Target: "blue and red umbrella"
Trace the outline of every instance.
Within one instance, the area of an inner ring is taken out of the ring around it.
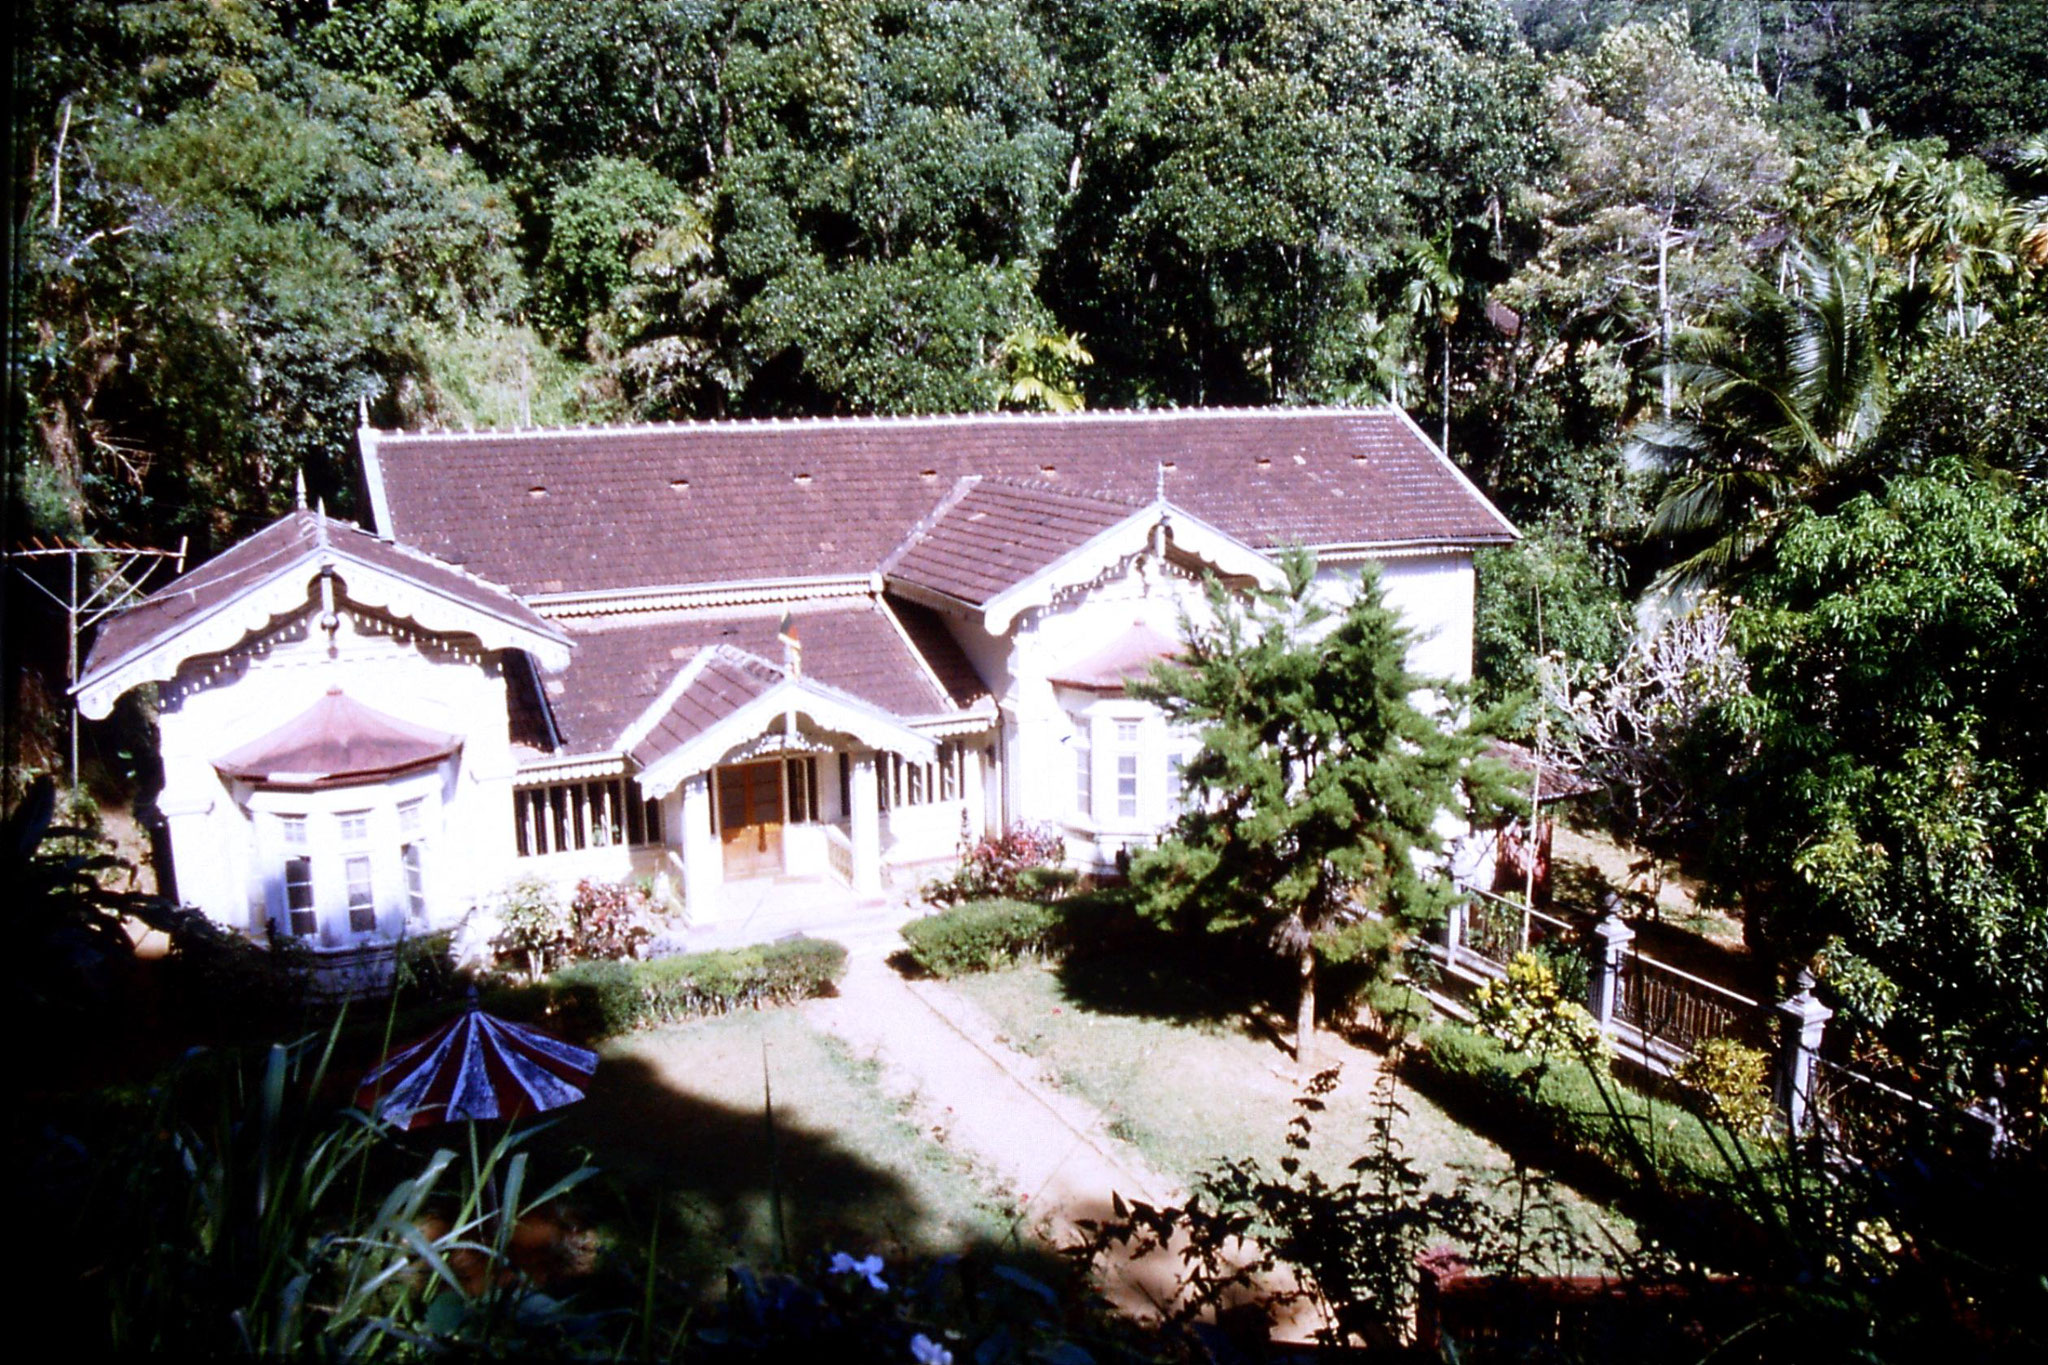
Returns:
[[[536,1029],[497,1018],[471,1005],[462,1015],[420,1041],[387,1058],[365,1077],[357,1101],[365,1110],[406,1130],[447,1122],[508,1119],[555,1109],[580,1100],[598,1062],[597,1053],[562,1041]]]

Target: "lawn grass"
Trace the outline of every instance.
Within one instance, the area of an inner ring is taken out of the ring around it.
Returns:
[[[1102,1110],[1114,1134],[1132,1143],[1161,1171],[1186,1183],[1224,1158],[1255,1157],[1276,1174],[1298,1088],[1291,1059],[1270,1038],[1230,1016],[1206,1018],[1171,1001],[1187,980],[1169,971],[1155,974],[1159,998],[1149,1010],[1136,1003],[1152,994],[1133,985],[1154,972],[1154,963],[1120,956],[1051,967],[1026,966],[947,983],[990,1016],[1011,1044],[1047,1063],[1065,1087]],[[1436,1189],[1450,1189],[1462,1179],[1503,1209],[1517,1198],[1509,1153],[1455,1121],[1426,1097],[1403,1085],[1397,1098],[1407,1112],[1395,1127],[1406,1154]],[[1371,1133],[1377,1054],[1331,1045],[1323,1063],[1347,1058],[1346,1073],[1316,1118],[1305,1164],[1329,1181],[1347,1179],[1347,1167],[1364,1152]],[[1628,1220],[1559,1185],[1557,1195],[1574,1225],[1600,1247],[1610,1234],[1626,1243],[1634,1236]]]
[[[793,1010],[750,1011],[634,1035],[606,1044],[589,1095],[540,1140],[557,1154],[581,1150],[604,1172],[589,1203],[614,1256],[643,1257],[658,1218],[661,1261],[680,1274],[710,1283],[735,1259],[772,1266],[838,1250],[881,1254],[892,1264],[920,1256],[1005,1246],[1012,1214],[953,1153],[917,1131],[875,1083],[872,1068],[805,1024]],[[764,1056],[775,1118],[771,1136],[764,1090]],[[787,1255],[777,1228],[775,1190],[779,1189]]]

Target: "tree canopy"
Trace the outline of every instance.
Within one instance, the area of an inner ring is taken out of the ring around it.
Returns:
[[[1305,1062],[1313,1049],[1317,942],[1373,913],[1395,930],[1417,928],[1438,919],[1453,893],[1439,863],[1449,832],[1467,811],[1466,784],[1482,741],[1423,704],[1450,705],[1447,683],[1414,675],[1405,662],[1411,636],[1384,602],[1376,575],[1368,569],[1346,601],[1327,603],[1311,556],[1297,551],[1283,559],[1284,584],[1239,597],[1212,580],[1208,589],[1211,624],[1188,626],[1185,654],[1130,690],[1200,737],[1201,747],[1183,768],[1189,805],[1161,845],[1135,859],[1131,873],[1150,914],[1181,927],[1262,934],[1276,952],[1300,965],[1296,1056]]]
[[[2048,509],[2037,487],[2014,492],[1976,478],[1953,460],[1926,474],[1899,477],[1828,515],[1799,513],[1733,623],[1750,674],[1750,696],[1723,708],[1732,777],[1714,797],[1712,868],[1721,885],[1748,906],[1752,936],[1793,957],[1819,952],[1830,988],[1902,1055],[1983,1086],[2011,1048],[2040,1050],[2048,1012],[2048,732],[2039,721],[2048,702]]]

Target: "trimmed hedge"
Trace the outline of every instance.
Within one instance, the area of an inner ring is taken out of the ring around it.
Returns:
[[[663,958],[645,962],[591,961],[561,969],[538,986],[513,989],[494,995],[488,1006],[511,1017],[534,1017],[544,1013],[565,1015],[588,1036],[606,1036],[750,1008],[784,1005],[830,993],[844,972],[848,952],[837,942],[799,938],[748,947]]]
[[[1435,1021],[1422,1028],[1410,1058],[1417,1080],[1446,1101],[1470,1100],[1464,1110],[1484,1113],[1495,1126],[1545,1146],[1567,1160],[1590,1161],[1631,1183],[1651,1180],[1674,1192],[1732,1195],[1740,1179],[1738,1141],[1723,1129],[1711,1128],[1696,1115],[1668,1101],[1654,1101],[1607,1076],[1598,1076],[1576,1058],[1509,1053],[1497,1040],[1454,1022]],[[1749,1144],[1749,1160],[1762,1155]]]
[[[1012,899],[989,899],[964,902],[938,913],[911,922],[902,928],[912,959],[927,973],[942,978],[1000,969],[1028,956],[1049,957],[1063,945],[1064,915],[1057,905],[1040,905]]]

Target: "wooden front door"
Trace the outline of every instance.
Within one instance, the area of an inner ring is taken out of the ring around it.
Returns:
[[[733,880],[776,874],[783,872],[782,827],[784,815],[783,764],[780,759],[718,768],[718,809],[726,879]]]

